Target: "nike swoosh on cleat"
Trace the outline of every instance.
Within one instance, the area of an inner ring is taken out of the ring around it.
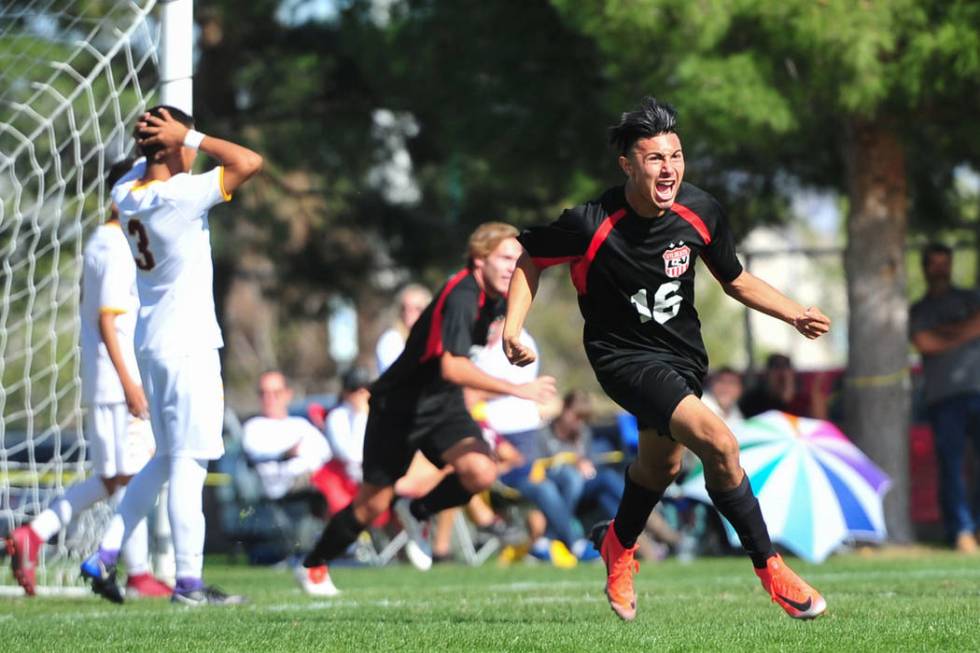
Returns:
[[[782,595],[777,594],[778,598],[786,603],[792,607],[802,612],[807,612],[811,608],[812,604],[812,598],[808,597],[806,601],[802,603],[790,599]]]

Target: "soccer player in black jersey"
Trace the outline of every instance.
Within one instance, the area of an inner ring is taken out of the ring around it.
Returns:
[[[627,470],[625,491],[614,520],[593,530],[593,539],[607,566],[606,593],[612,608],[624,621],[635,618],[636,596],[633,585],[635,542],[655,504],[678,475],[685,446],[702,459],[708,491],[717,509],[733,524],[762,584],[776,602],[794,618],[815,618],[826,609],[824,598],[790,570],[774,550],[758,504],[739,460],[738,443],[726,424],[699,400],[708,363],[694,302],[694,262],[699,255],[729,295],[750,307],[792,324],[803,336],[813,339],[829,331],[830,320],[816,308],[805,308],[741,268],[724,212],[711,195],[684,181],[684,159],[673,107],[646,97],[637,110],[623,114],[620,122],[609,130],[611,142],[619,149],[619,165],[626,177],[625,185],[612,188],[595,200],[563,212],[555,223],[526,231],[518,238],[525,249],[510,284],[503,346],[512,364],[523,365],[534,359],[518,338],[536,289],[541,268],[568,262],[585,322],[584,345],[599,382],[611,398],[638,418],[641,428],[638,459]]]
[[[462,386],[497,394],[507,394],[542,402],[555,395],[555,379],[544,375],[529,383],[516,385],[483,373],[468,357],[472,346],[485,345],[489,325],[504,315],[504,297],[521,251],[515,228],[507,224],[491,222],[479,226],[468,241],[468,265],[454,275],[439,291],[411,329],[403,353],[371,387],[370,410],[364,439],[363,483],[352,503],[333,517],[303,565],[311,569],[322,567],[318,576],[327,574],[326,564],[349,548],[360,533],[393,503],[395,481],[405,473],[416,451],[420,451],[437,466],[452,465],[453,469],[427,496],[415,500],[399,499],[393,507],[419,552],[429,551],[419,523],[445,509],[465,504],[472,495],[491,487],[498,472],[489,446],[464,404]]]

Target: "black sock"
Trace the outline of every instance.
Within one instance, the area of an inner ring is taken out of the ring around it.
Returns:
[[[409,507],[413,516],[420,520],[427,520],[432,516],[446,509],[463,505],[467,503],[472,495],[462,484],[457,474],[453,473],[444,478],[436,487],[423,497],[412,501]]]
[[[351,504],[339,512],[331,519],[313,548],[304,560],[303,565],[308,568],[315,567],[325,564],[344,553],[357,539],[366,526],[357,521]]]
[[[651,490],[637,484],[631,480],[628,467],[625,474],[625,489],[613,522],[613,527],[616,535],[623,547],[628,548],[632,547],[644,529],[647,521],[653,509],[663,496],[661,491]]]
[[[732,490],[719,491],[708,488],[708,493],[719,512],[731,523],[739,537],[743,547],[751,558],[754,566],[758,569],[765,569],[767,559],[775,554],[770,538],[758,501],[753,492],[746,473],[740,485]]]

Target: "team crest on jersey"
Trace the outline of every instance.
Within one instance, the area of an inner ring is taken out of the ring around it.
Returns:
[[[665,251],[663,255],[665,270],[668,277],[675,278],[679,277],[687,271],[690,265],[691,253],[691,249],[682,242],[677,244],[671,243],[669,248]]]

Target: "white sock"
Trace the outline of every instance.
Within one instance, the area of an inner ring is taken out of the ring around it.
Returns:
[[[154,557],[153,568],[157,577],[171,584],[175,583],[176,575],[176,566],[172,535],[168,510],[168,501],[169,483],[165,483],[158,495],[152,522],[153,526],[152,535]]]
[[[73,517],[107,496],[105,486],[101,478],[97,476],[93,476],[68,487],[63,495],[54,500],[49,507],[37,516],[31,523],[32,530],[45,542],[63,528],[67,526]]]
[[[205,520],[203,512],[203,488],[207,473],[208,461],[182,457],[177,457],[172,460],[168,499],[170,522],[173,535],[176,563],[176,573],[177,579],[191,578],[198,579],[202,578],[205,529]]]
[[[147,519],[143,518],[136,526],[124,543],[121,552],[123,560],[126,566],[127,573],[130,577],[144,574],[149,571],[148,552],[148,536]],[[125,495],[127,487],[120,487],[113,496],[113,501],[119,504]]]
[[[170,457],[153,457],[131,480],[124,497],[112,518],[100,544],[100,549],[107,551],[119,551],[125,541],[150,511],[161,486],[167,479],[170,469]]]

